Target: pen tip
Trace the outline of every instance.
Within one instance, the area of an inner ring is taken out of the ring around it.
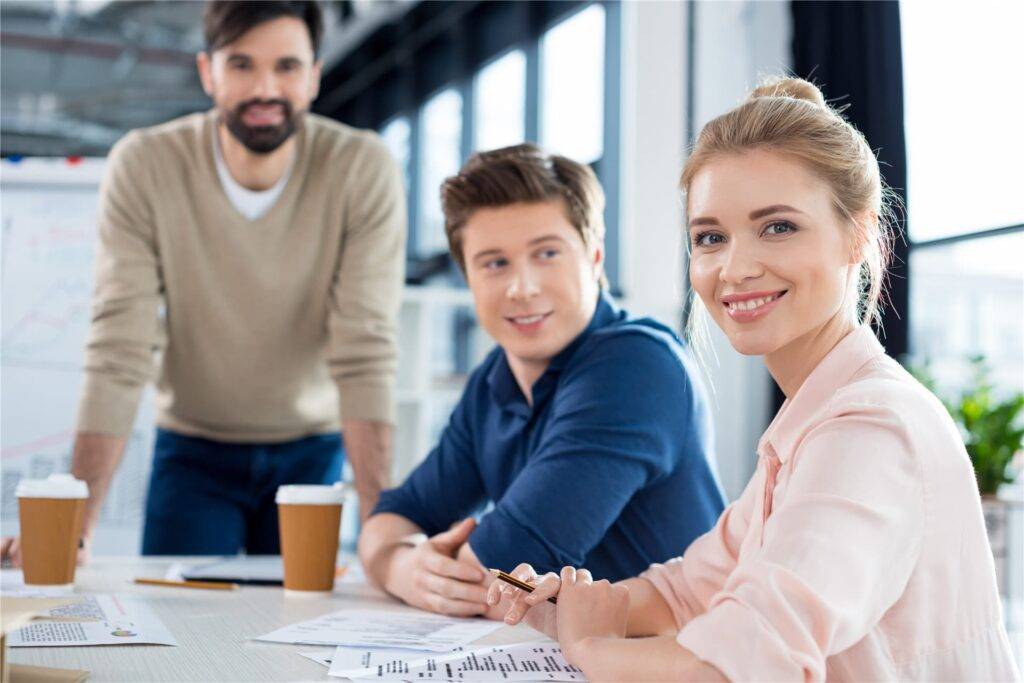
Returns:
[[[492,568],[488,568],[488,570],[487,571],[495,575],[498,575],[502,573],[501,570],[496,569]]]

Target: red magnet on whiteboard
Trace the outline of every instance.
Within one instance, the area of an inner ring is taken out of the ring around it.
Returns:
[[[82,156],[69,156],[65,159],[69,165],[76,165],[82,162]]]

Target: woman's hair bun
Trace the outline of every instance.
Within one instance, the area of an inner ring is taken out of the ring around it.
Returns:
[[[788,77],[775,77],[764,81],[752,91],[748,99],[752,100],[757,98],[768,97],[784,97],[807,101],[826,109],[828,108],[823,95],[819,88],[812,83],[803,79]]]

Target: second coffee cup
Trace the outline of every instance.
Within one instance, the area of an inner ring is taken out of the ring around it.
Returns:
[[[275,496],[278,507],[281,550],[284,568],[284,586],[287,591],[310,592],[329,592],[333,589],[342,507],[346,491],[345,484],[339,483],[332,486],[324,485],[288,485],[279,487]]]

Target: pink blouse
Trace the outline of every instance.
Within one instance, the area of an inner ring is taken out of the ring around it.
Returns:
[[[727,508],[713,529],[695,541],[681,558],[654,565],[643,574],[669,603],[679,626],[678,643],[737,681],[1017,680],[1017,674],[1005,628],[975,478],[956,427],[939,401],[887,355],[868,327],[862,326],[845,337],[817,366],[793,398],[787,400],[759,442],[757,471],[740,498]]]

